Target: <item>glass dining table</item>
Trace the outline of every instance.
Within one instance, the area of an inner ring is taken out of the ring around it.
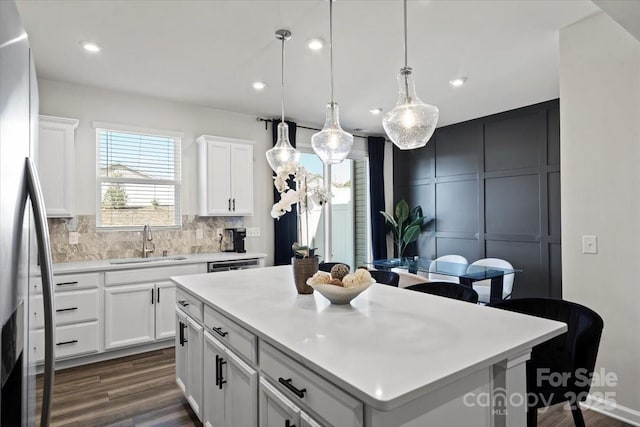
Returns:
[[[452,262],[437,261],[426,258],[394,258],[388,259],[375,260],[367,264],[377,269],[384,270],[390,270],[394,268],[406,270],[411,273],[423,272],[447,276],[458,277],[461,285],[471,287],[474,282],[486,280],[491,280],[490,303],[496,302],[503,299],[503,292],[504,276],[510,274],[514,274],[523,270],[489,266],[472,265]]]

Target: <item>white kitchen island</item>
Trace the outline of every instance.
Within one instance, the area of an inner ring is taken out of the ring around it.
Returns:
[[[400,426],[520,426],[526,426],[526,398],[525,363],[532,347],[566,331],[565,324],[379,284],[375,284],[346,306],[335,306],[319,294],[297,295],[290,265],[230,272],[172,277],[178,287],[176,349],[177,381],[191,405],[205,425],[283,427],[324,425],[385,427]]]

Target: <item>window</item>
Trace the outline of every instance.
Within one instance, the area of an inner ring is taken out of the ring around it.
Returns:
[[[97,141],[97,228],[113,228],[140,227],[146,224],[158,227],[173,227],[181,225],[180,204],[180,137],[155,134],[124,131],[102,128],[96,125]]]

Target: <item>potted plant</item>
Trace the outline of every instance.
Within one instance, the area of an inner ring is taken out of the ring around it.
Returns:
[[[411,210],[407,202],[403,198],[397,204],[393,215],[383,211],[379,211],[384,217],[389,228],[393,234],[397,255],[399,258],[403,258],[404,252],[408,245],[416,241],[421,231],[425,218],[423,214],[421,206],[417,206]]]
[[[329,194],[325,187],[319,186],[310,186],[309,182],[311,177],[307,170],[302,166],[292,163],[279,169],[274,179],[274,185],[280,194],[280,200],[273,205],[271,215],[274,219],[279,219],[288,212],[292,212],[292,206],[297,203],[297,218],[298,240],[303,236],[301,222],[304,217],[307,242],[303,245],[295,242],[292,247],[294,254],[292,258],[292,264],[295,284],[299,294],[310,294],[314,289],[306,284],[307,279],[313,276],[318,270],[318,257],[315,253],[315,248],[311,247],[311,240],[309,236],[309,212],[316,206],[322,206],[328,199]],[[292,179],[297,184],[295,189],[289,185]]]

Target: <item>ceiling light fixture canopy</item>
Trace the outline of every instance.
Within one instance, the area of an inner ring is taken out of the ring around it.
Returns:
[[[301,153],[292,146],[289,139],[289,128],[285,121],[284,110],[284,75],[285,53],[285,41],[291,39],[291,32],[284,29],[276,31],[276,38],[282,41],[282,48],[281,65],[282,69],[281,76],[281,88],[282,92],[281,99],[281,121],[277,127],[277,138],[275,146],[266,152],[267,161],[274,172],[278,173],[280,168],[291,163],[299,163]]]
[[[383,117],[383,128],[393,143],[401,149],[406,150],[418,148],[425,146],[435,131],[439,115],[439,109],[435,106],[423,103],[418,97],[416,93],[412,70],[408,65],[407,42],[407,0],[404,0],[404,54],[405,64],[398,74],[399,96],[395,107]]]
[[[353,135],[343,130],[340,125],[339,120],[339,109],[338,105],[334,100],[333,63],[333,45],[332,18],[333,0],[329,0],[329,5],[330,41],[329,39],[330,53],[330,101],[327,105],[325,124],[320,132],[314,134],[311,139],[312,148],[315,152],[325,164],[334,164],[341,163],[347,156],[351,150],[353,143]]]

